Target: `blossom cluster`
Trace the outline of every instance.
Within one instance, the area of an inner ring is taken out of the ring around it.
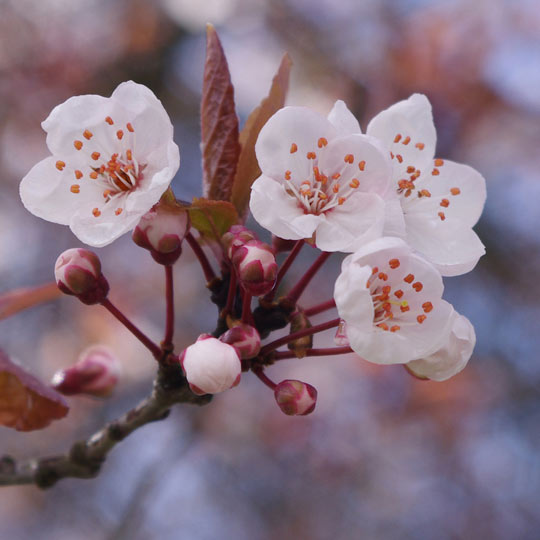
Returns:
[[[134,228],[133,242],[149,251],[156,262],[167,268],[167,332],[160,347],[139,331],[108,299],[109,286],[101,272],[101,263],[95,254],[77,248],[60,255],[54,272],[60,289],[88,304],[102,304],[145,344],[159,362],[179,364],[194,394],[218,393],[238,385],[242,371],[252,370],[274,393],[277,404],[285,414],[304,415],[314,410],[317,391],[305,382],[286,380],[276,384],[263,372],[275,359],[354,352],[371,363],[402,364],[417,377],[441,381],[458,373],[468,362],[476,341],[472,324],[443,299],[443,276],[456,276],[472,270],[485,250],[473,229],[481,213],[486,197],[484,178],[471,167],[435,157],[436,135],[430,103],[425,96],[416,94],[378,114],[362,133],[359,123],[342,101],[337,101],[327,118],[305,107],[283,107],[262,127],[254,148],[261,173],[252,185],[249,207],[255,220],[274,236],[271,246],[260,241],[256,234],[237,222],[219,237],[218,261],[223,279],[217,280],[199,242],[191,235],[189,206],[178,204],[168,187],[180,164],[179,150],[173,139],[172,125],[160,101],[144,86],[129,82],[121,84],[108,99],[100,96],[77,96],[56,107],[43,123],[51,156],[38,163],[22,181],[20,191],[24,206],[39,217],[69,226],[75,235],[86,244],[100,248]],[[184,239],[190,244],[200,261],[209,285],[218,282],[229,288],[221,307],[218,329],[211,335],[204,333],[178,356],[173,354],[172,266],[180,256]],[[56,385],[67,393],[109,394],[118,377],[118,370],[94,354],[57,378]],[[333,297],[320,309],[303,310],[297,301],[316,271],[333,252],[347,253],[335,283]],[[274,301],[276,289],[304,242],[322,251],[318,261],[282,300]],[[338,326],[335,351],[313,349],[313,333]],[[259,297],[260,309],[267,314],[281,314],[286,324],[269,323],[250,309],[252,297]],[[313,327],[308,317],[337,307],[338,319]],[[261,337],[289,323],[290,335],[261,346]],[[291,251],[280,268],[275,260],[278,251]],[[290,351],[275,350],[284,343]]]

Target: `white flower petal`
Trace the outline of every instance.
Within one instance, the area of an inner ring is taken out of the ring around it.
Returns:
[[[339,136],[354,134],[361,134],[361,129],[357,119],[351,112],[342,100],[337,100],[334,105],[328,116],[328,119],[336,129]]]
[[[414,213],[405,215],[407,230],[407,239],[411,246],[436,266],[443,276],[454,276],[463,274],[473,269],[476,265],[481,256],[485,255],[485,248],[475,232],[468,226],[462,224],[456,220],[443,220],[432,217],[427,220],[425,214]]]
[[[383,232],[384,236],[406,238],[406,225],[400,200],[397,196],[391,197],[385,200],[385,220]]]
[[[381,140],[394,156],[394,173],[396,181],[404,177],[408,166],[413,166],[423,172],[428,168],[434,155],[436,142],[436,132],[433,121],[431,106],[426,96],[419,94],[414,94],[409,98],[393,105],[373,118],[368,125],[367,134]]]
[[[350,196],[344,204],[336,207],[324,214],[325,220],[318,225],[316,232],[316,246],[323,251],[340,251],[351,252],[363,245],[381,236],[384,224],[384,215],[385,203],[376,193],[367,193],[357,192]]]
[[[415,375],[437,381],[443,381],[448,379],[461,371],[467,364],[472,354],[476,342],[476,338],[474,328],[468,319],[454,311],[451,321],[451,331],[443,347],[427,357],[412,361],[406,365]]]
[[[252,186],[250,202],[250,210],[255,220],[262,226],[277,236],[286,239],[296,239],[311,238],[318,224],[323,221],[325,217],[307,214],[300,208],[296,199],[287,194],[283,185],[268,177],[263,175],[256,180]]]
[[[337,132],[330,122],[321,115],[307,108],[301,107],[284,107],[271,117],[260,132],[255,148],[258,162],[263,175],[282,180],[286,171],[291,171],[293,179],[299,183],[310,176],[312,163],[307,157],[308,153],[312,152],[317,155],[320,150],[319,141],[324,138],[327,142],[336,137]]]

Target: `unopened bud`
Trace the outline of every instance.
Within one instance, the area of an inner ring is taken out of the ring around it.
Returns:
[[[207,334],[202,334],[194,344],[186,348],[180,357],[180,361],[191,389],[197,395],[220,393],[235,386],[240,382],[241,372],[241,363],[238,353],[234,347]]]
[[[278,268],[273,252],[269,246],[257,240],[253,240],[241,246],[236,249],[233,256],[232,261],[236,271],[239,282],[248,293],[254,296],[260,296],[265,294],[272,290],[276,280]]]
[[[190,227],[189,214],[185,209],[177,205],[163,202],[159,202],[148,212],[143,216],[134,230],[132,237],[134,242],[139,246],[149,251],[156,262],[165,265],[171,265],[180,257],[182,249],[182,242]]]
[[[315,409],[317,397],[317,391],[312,385],[296,380],[284,380],[277,385],[274,391],[275,398],[278,405],[283,412],[288,415],[306,415],[311,413]]]
[[[256,234],[242,225],[233,225],[229,230],[229,231],[222,236],[222,243],[228,258],[231,260],[237,248],[242,246],[248,242],[253,240],[257,240]]]
[[[297,358],[304,358],[308,349],[312,348],[313,344],[313,335],[308,335],[292,341],[287,344],[288,348],[294,352]],[[298,311],[291,316],[290,323],[290,334],[312,327],[310,321],[302,311]]]
[[[51,383],[56,390],[65,395],[85,394],[100,397],[106,397],[111,394],[119,381],[120,373],[120,363],[112,351],[104,346],[98,345],[90,347],[82,352],[77,363],[67,369],[56,372]]]
[[[261,339],[257,330],[252,326],[245,324],[240,324],[233,327],[223,334],[220,338],[221,341],[235,347],[239,354],[241,359],[251,359],[258,355],[261,347]]]
[[[88,250],[80,248],[73,248],[62,253],[58,258],[55,264],[55,276],[56,282],[60,290],[65,294],[77,296],[80,301],[86,304],[96,304],[102,302],[107,296],[109,290],[109,286],[107,281],[101,272],[101,264],[98,256],[94,253]]]

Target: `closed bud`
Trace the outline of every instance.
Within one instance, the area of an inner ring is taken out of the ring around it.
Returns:
[[[308,415],[315,409],[317,397],[317,391],[313,386],[298,380],[284,380],[277,385],[274,391],[275,398],[278,405],[283,412],[288,415]]]
[[[242,246],[248,242],[253,240],[257,240],[256,234],[242,225],[233,225],[229,230],[229,231],[222,236],[222,244],[229,259],[231,260],[237,248]]]
[[[239,324],[233,327],[223,334],[220,338],[221,341],[235,347],[239,354],[241,359],[251,359],[258,355],[261,347],[261,339],[257,330],[252,326],[245,324]]]
[[[76,296],[82,302],[90,305],[102,302],[107,296],[109,290],[109,286],[107,281],[101,272],[101,264],[98,256],[94,253],[88,250],[80,248],[73,248],[62,253],[58,258],[55,264],[55,276],[56,282],[59,288],[63,293]]]
[[[309,335],[297,339],[288,343],[288,348],[294,352],[297,358],[304,358],[308,349],[312,348],[313,344],[313,335]],[[294,333],[312,327],[310,321],[302,311],[298,311],[292,315],[290,321],[290,333]]]
[[[194,344],[186,348],[180,357],[180,361],[191,389],[194,393],[199,395],[220,393],[235,386],[240,382],[241,372],[241,363],[238,353],[234,347],[207,334],[202,334]]]
[[[77,363],[67,369],[56,372],[51,383],[56,390],[65,395],[85,394],[100,397],[106,397],[111,394],[119,381],[120,373],[120,363],[112,351],[104,346],[98,345],[90,347],[82,352]]]
[[[260,296],[265,294],[272,290],[276,280],[278,268],[272,249],[267,245],[257,240],[252,240],[241,246],[236,249],[233,256],[232,261],[236,271],[239,282],[248,293],[254,296]]]
[[[132,237],[134,242],[139,246],[150,251],[153,258],[160,264],[171,265],[180,257],[182,249],[182,242],[190,227],[189,214],[185,209],[177,205],[166,202],[160,202],[143,216],[134,230]]]

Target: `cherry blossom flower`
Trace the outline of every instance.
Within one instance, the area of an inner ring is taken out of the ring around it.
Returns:
[[[448,379],[461,371],[467,364],[472,354],[476,341],[474,327],[466,317],[454,311],[452,315],[450,331],[445,342],[444,346],[433,353],[421,359],[415,360],[405,366],[416,376],[437,381],[443,381]]]
[[[345,321],[347,335],[351,348],[368,361],[381,364],[406,363],[430,354],[441,347],[448,334],[452,309],[451,305],[442,300],[443,286],[442,279],[438,271],[422,257],[413,253],[411,248],[400,238],[383,237],[368,244],[344,260],[341,273],[335,284],[334,296],[339,315]]]
[[[317,247],[324,251],[352,251],[369,241],[381,236],[385,219],[385,204],[383,198],[397,198],[391,187],[391,162],[386,151],[378,140],[359,133],[351,134],[346,132],[359,124],[342,105],[335,106],[328,119],[307,108],[299,107],[286,107],[277,112],[261,130],[255,149],[262,175],[253,183],[250,204],[250,209],[256,221],[275,235],[284,239],[313,239]]]
[[[160,199],[179,167],[179,150],[173,139],[173,127],[161,103],[148,88],[130,81],[120,84],[109,98],[95,95],[75,96],[56,107],[41,125],[47,133],[47,144],[52,155],[35,165],[21,182],[20,193],[24,205],[30,212],[46,220],[69,226],[75,235],[84,243],[98,247],[106,245],[134,227],[142,216]]]
[[[367,128],[367,134],[380,140],[389,151],[393,164],[393,181],[401,202],[405,227],[401,235],[394,229],[391,234],[404,237],[409,244],[436,266],[443,276],[459,275],[471,271],[486,250],[472,228],[480,217],[486,198],[485,180],[474,168],[451,161],[435,158],[436,134],[430,103],[424,95],[414,94],[408,99],[395,104],[372,119]]]

